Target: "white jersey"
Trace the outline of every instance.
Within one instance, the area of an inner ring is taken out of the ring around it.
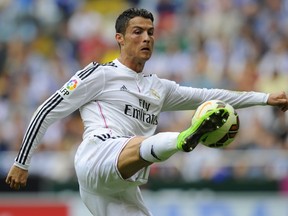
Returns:
[[[175,82],[160,78],[153,74],[137,73],[123,65],[117,59],[112,62],[105,64],[101,64],[94,62],[90,64],[82,70],[78,71],[66,84],[49,98],[37,109],[32,118],[23,140],[22,146],[15,160],[15,165],[24,169],[28,169],[32,155],[48,127],[55,121],[65,117],[79,108],[84,126],[84,139],[92,133],[97,134],[108,134],[118,136],[146,136],[153,135],[157,126],[160,112],[164,111],[185,110],[191,110],[195,109],[202,103],[207,100],[216,99],[222,100],[229,103],[236,108],[241,108],[256,105],[265,105],[269,96],[263,93],[249,92],[239,92],[217,89],[203,89],[179,86]]]

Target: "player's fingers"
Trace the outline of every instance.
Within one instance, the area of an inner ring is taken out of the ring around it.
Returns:
[[[288,110],[288,106],[283,106],[282,108],[281,106],[281,111],[286,112]]]
[[[13,181],[10,181],[9,185],[11,189],[19,190],[20,188],[20,184]]]
[[[9,184],[10,188],[18,190],[20,189],[20,183],[19,182],[12,179],[11,179]]]
[[[11,180],[10,185],[9,184],[10,188],[15,189],[13,188],[17,185],[16,184],[14,180]]]
[[[11,176],[7,176],[5,182],[7,183],[5,184],[10,184],[11,182]]]
[[[282,111],[284,112],[287,111],[288,107],[288,103],[287,99],[278,99],[276,104],[281,110]]]
[[[20,182],[20,187],[26,187],[26,182],[22,182],[21,184]]]
[[[10,188],[17,190],[19,190],[20,189],[20,185],[19,184],[15,184]]]
[[[14,185],[13,189],[18,190],[20,189],[20,185],[19,184],[15,184],[17,185]]]
[[[285,98],[280,98],[282,99],[277,99],[277,102],[275,102],[279,105],[283,105],[283,106],[287,105],[287,99]]]
[[[288,107],[288,101],[286,98],[284,99],[279,100],[279,103],[281,104],[278,105],[280,109],[284,112],[287,111]]]

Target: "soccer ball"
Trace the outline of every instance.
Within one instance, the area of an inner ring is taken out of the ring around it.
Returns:
[[[229,116],[226,122],[219,128],[215,130],[204,135],[201,139],[201,143],[208,147],[217,148],[219,148],[227,146],[232,142],[233,142],[236,136],[239,129],[240,124],[238,115],[237,113],[231,105],[220,100],[211,100],[205,102],[199,106],[193,116],[192,120],[192,124],[203,115],[208,111],[211,110],[218,108],[224,107],[228,110],[229,114]]]

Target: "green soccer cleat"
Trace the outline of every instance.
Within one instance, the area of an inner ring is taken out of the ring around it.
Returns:
[[[214,109],[207,112],[199,119],[192,125],[186,130],[181,132],[178,137],[177,140],[177,148],[185,152],[189,152],[193,150],[198,144],[201,140],[203,136],[207,133],[211,132],[219,128],[225,123],[229,116],[229,111],[224,108],[216,108],[218,109]]]

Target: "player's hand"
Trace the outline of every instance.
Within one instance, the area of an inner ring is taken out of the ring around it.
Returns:
[[[271,93],[269,96],[267,103],[268,105],[275,106],[279,107],[283,112],[287,111],[288,107],[288,101],[287,96],[285,92],[281,92],[279,93]]]
[[[10,170],[6,178],[6,181],[5,181],[12,189],[19,190],[21,186],[22,187],[25,187],[27,182],[28,175],[28,171],[20,168],[14,165],[13,165]]]

